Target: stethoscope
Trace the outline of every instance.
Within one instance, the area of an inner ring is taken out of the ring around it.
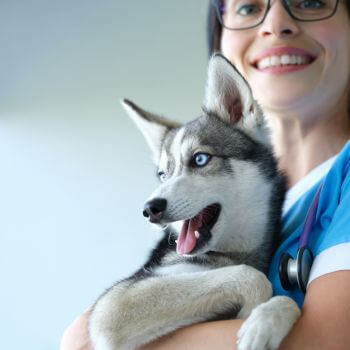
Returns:
[[[322,185],[320,185],[314,197],[305,219],[301,235],[299,241],[297,254],[295,259],[287,252],[283,253],[280,259],[279,270],[279,276],[282,287],[286,290],[289,290],[297,288],[306,294],[306,289],[313,260],[313,255],[311,251],[308,247],[310,233],[315,219]]]

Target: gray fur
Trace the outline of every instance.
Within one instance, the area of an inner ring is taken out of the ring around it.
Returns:
[[[263,137],[260,110],[253,99],[248,85],[227,60],[217,54],[210,61],[208,82],[203,116],[182,126],[146,112],[128,100],[123,101],[127,110],[145,137],[152,151],[163,181],[149,199],[152,204],[157,199],[166,200],[166,208],[156,212],[149,211],[145,213],[160,226],[167,226],[163,237],[154,249],[145,265],[129,278],[118,282],[106,291],[93,306],[89,326],[91,337],[95,350],[122,350],[133,349],[184,326],[205,321],[238,317],[248,318],[239,334],[239,350],[259,350],[276,349],[299,315],[299,311],[293,300],[283,297],[271,298],[272,292],[271,285],[265,276],[280,226],[280,218],[285,189],[284,178],[279,172],[270,146]],[[176,252],[176,241],[186,220],[194,217],[203,212],[203,225],[198,228],[195,245],[182,256]],[[210,155],[208,163],[201,168],[194,163],[194,157],[199,151]],[[213,204],[208,213],[212,224],[205,222],[203,209]],[[278,321],[283,315],[284,323]]]

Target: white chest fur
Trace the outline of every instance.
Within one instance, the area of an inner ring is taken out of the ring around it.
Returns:
[[[158,275],[176,275],[182,273],[192,273],[196,272],[207,271],[209,267],[205,266],[197,265],[194,264],[181,262],[182,263],[177,263],[172,265],[160,266],[156,268],[153,272]]]

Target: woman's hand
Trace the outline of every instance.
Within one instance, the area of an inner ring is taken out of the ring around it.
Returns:
[[[61,341],[60,350],[94,350],[90,341],[88,329],[88,322],[90,311],[87,311],[74,320],[72,324],[65,330]]]

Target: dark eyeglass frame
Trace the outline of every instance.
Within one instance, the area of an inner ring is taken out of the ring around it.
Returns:
[[[223,16],[225,6],[223,0],[211,0],[211,4],[215,9],[217,17],[222,27],[231,30],[244,30],[254,28],[258,26],[263,23],[271,7],[271,0],[267,0],[267,5],[266,10],[261,20],[256,24],[252,26],[247,27],[235,28],[231,28],[224,25]],[[301,19],[295,16],[291,11],[287,4],[288,0],[281,0],[283,6],[288,14],[295,20],[303,22],[312,22],[319,21],[327,19],[331,17],[336,13],[339,2],[339,0],[336,0],[336,2],[332,13],[324,17],[316,19]],[[279,1],[275,0],[273,1]]]

